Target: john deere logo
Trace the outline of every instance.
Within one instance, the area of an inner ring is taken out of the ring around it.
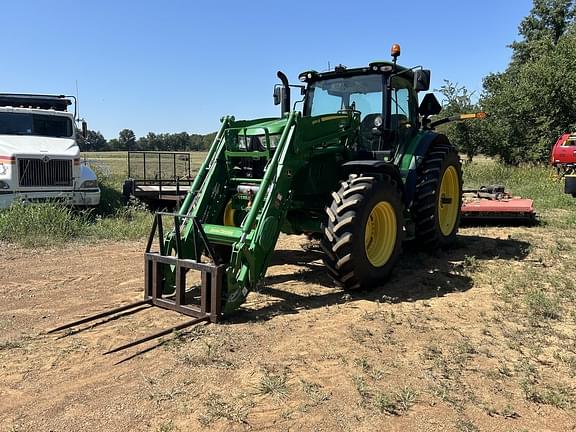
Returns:
[[[50,159],[48,156],[44,156],[42,160],[44,163],[48,163]]]

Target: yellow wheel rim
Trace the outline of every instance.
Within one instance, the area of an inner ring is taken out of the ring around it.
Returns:
[[[444,172],[440,186],[440,192],[438,196],[438,221],[440,229],[443,235],[446,236],[450,235],[453,231],[456,224],[460,209],[459,208],[460,183],[457,171],[454,166],[449,166]]]
[[[237,226],[235,225],[235,221],[234,219],[236,210],[232,208],[232,200],[230,200],[227,204],[224,211],[223,221],[225,226]]]
[[[382,201],[374,206],[368,218],[365,229],[365,247],[366,255],[370,263],[375,267],[382,267],[390,259],[397,241],[397,222],[395,210],[390,203]]]

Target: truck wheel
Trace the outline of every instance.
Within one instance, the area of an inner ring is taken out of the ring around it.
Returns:
[[[126,204],[129,202],[131,197],[134,196],[134,180],[132,179],[128,179],[124,181],[122,189],[123,203]]]
[[[381,284],[388,278],[400,254],[403,235],[403,214],[402,193],[399,185],[387,175],[380,179],[372,176],[352,174],[347,181],[343,181],[339,190],[332,194],[333,200],[330,206],[326,208],[327,220],[323,228],[324,233],[320,245],[325,254],[324,262],[334,280],[346,289],[366,288]]]
[[[418,176],[412,213],[415,224],[415,231],[416,243],[426,248],[447,246],[455,239],[459,226],[462,201],[462,175],[461,164],[458,154],[452,145],[448,143],[436,143],[431,146],[418,170]]]

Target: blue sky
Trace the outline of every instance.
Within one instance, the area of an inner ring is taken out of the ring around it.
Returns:
[[[374,60],[388,59],[390,44],[400,43],[403,51],[398,62],[406,66],[422,65],[432,70],[432,87],[439,87],[444,78],[465,85],[472,90],[480,90],[483,76],[490,72],[502,71],[508,63],[511,52],[506,46],[517,38],[517,25],[531,9],[531,0],[466,2],[449,0],[440,2],[413,0],[409,2],[371,1],[292,2],[264,1],[112,1],[104,0],[85,2],[62,0],[56,2],[24,1],[3,3],[0,36],[3,41],[0,74],[0,92],[74,93],[78,80],[81,114],[88,120],[90,129],[100,130],[106,138],[114,138],[122,128],[132,128],[138,137],[149,132],[190,132],[205,133],[217,130],[221,115],[232,114],[241,119],[277,115],[279,109],[272,104],[272,90],[279,68],[295,83],[299,72],[309,69],[324,70],[330,65],[362,66]]]

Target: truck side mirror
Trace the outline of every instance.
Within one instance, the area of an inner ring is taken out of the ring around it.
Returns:
[[[82,130],[82,136],[86,139],[88,135],[88,131],[87,122],[84,120],[83,119],[81,124]]]
[[[417,92],[422,91],[428,91],[430,86],[431,70],[419,69],[414,71],[414,88]]]
[[[278,85],[274,87],[273,97],[274,103],[274,105],[278,105],[281,103],[282,97],[282,88]]]

